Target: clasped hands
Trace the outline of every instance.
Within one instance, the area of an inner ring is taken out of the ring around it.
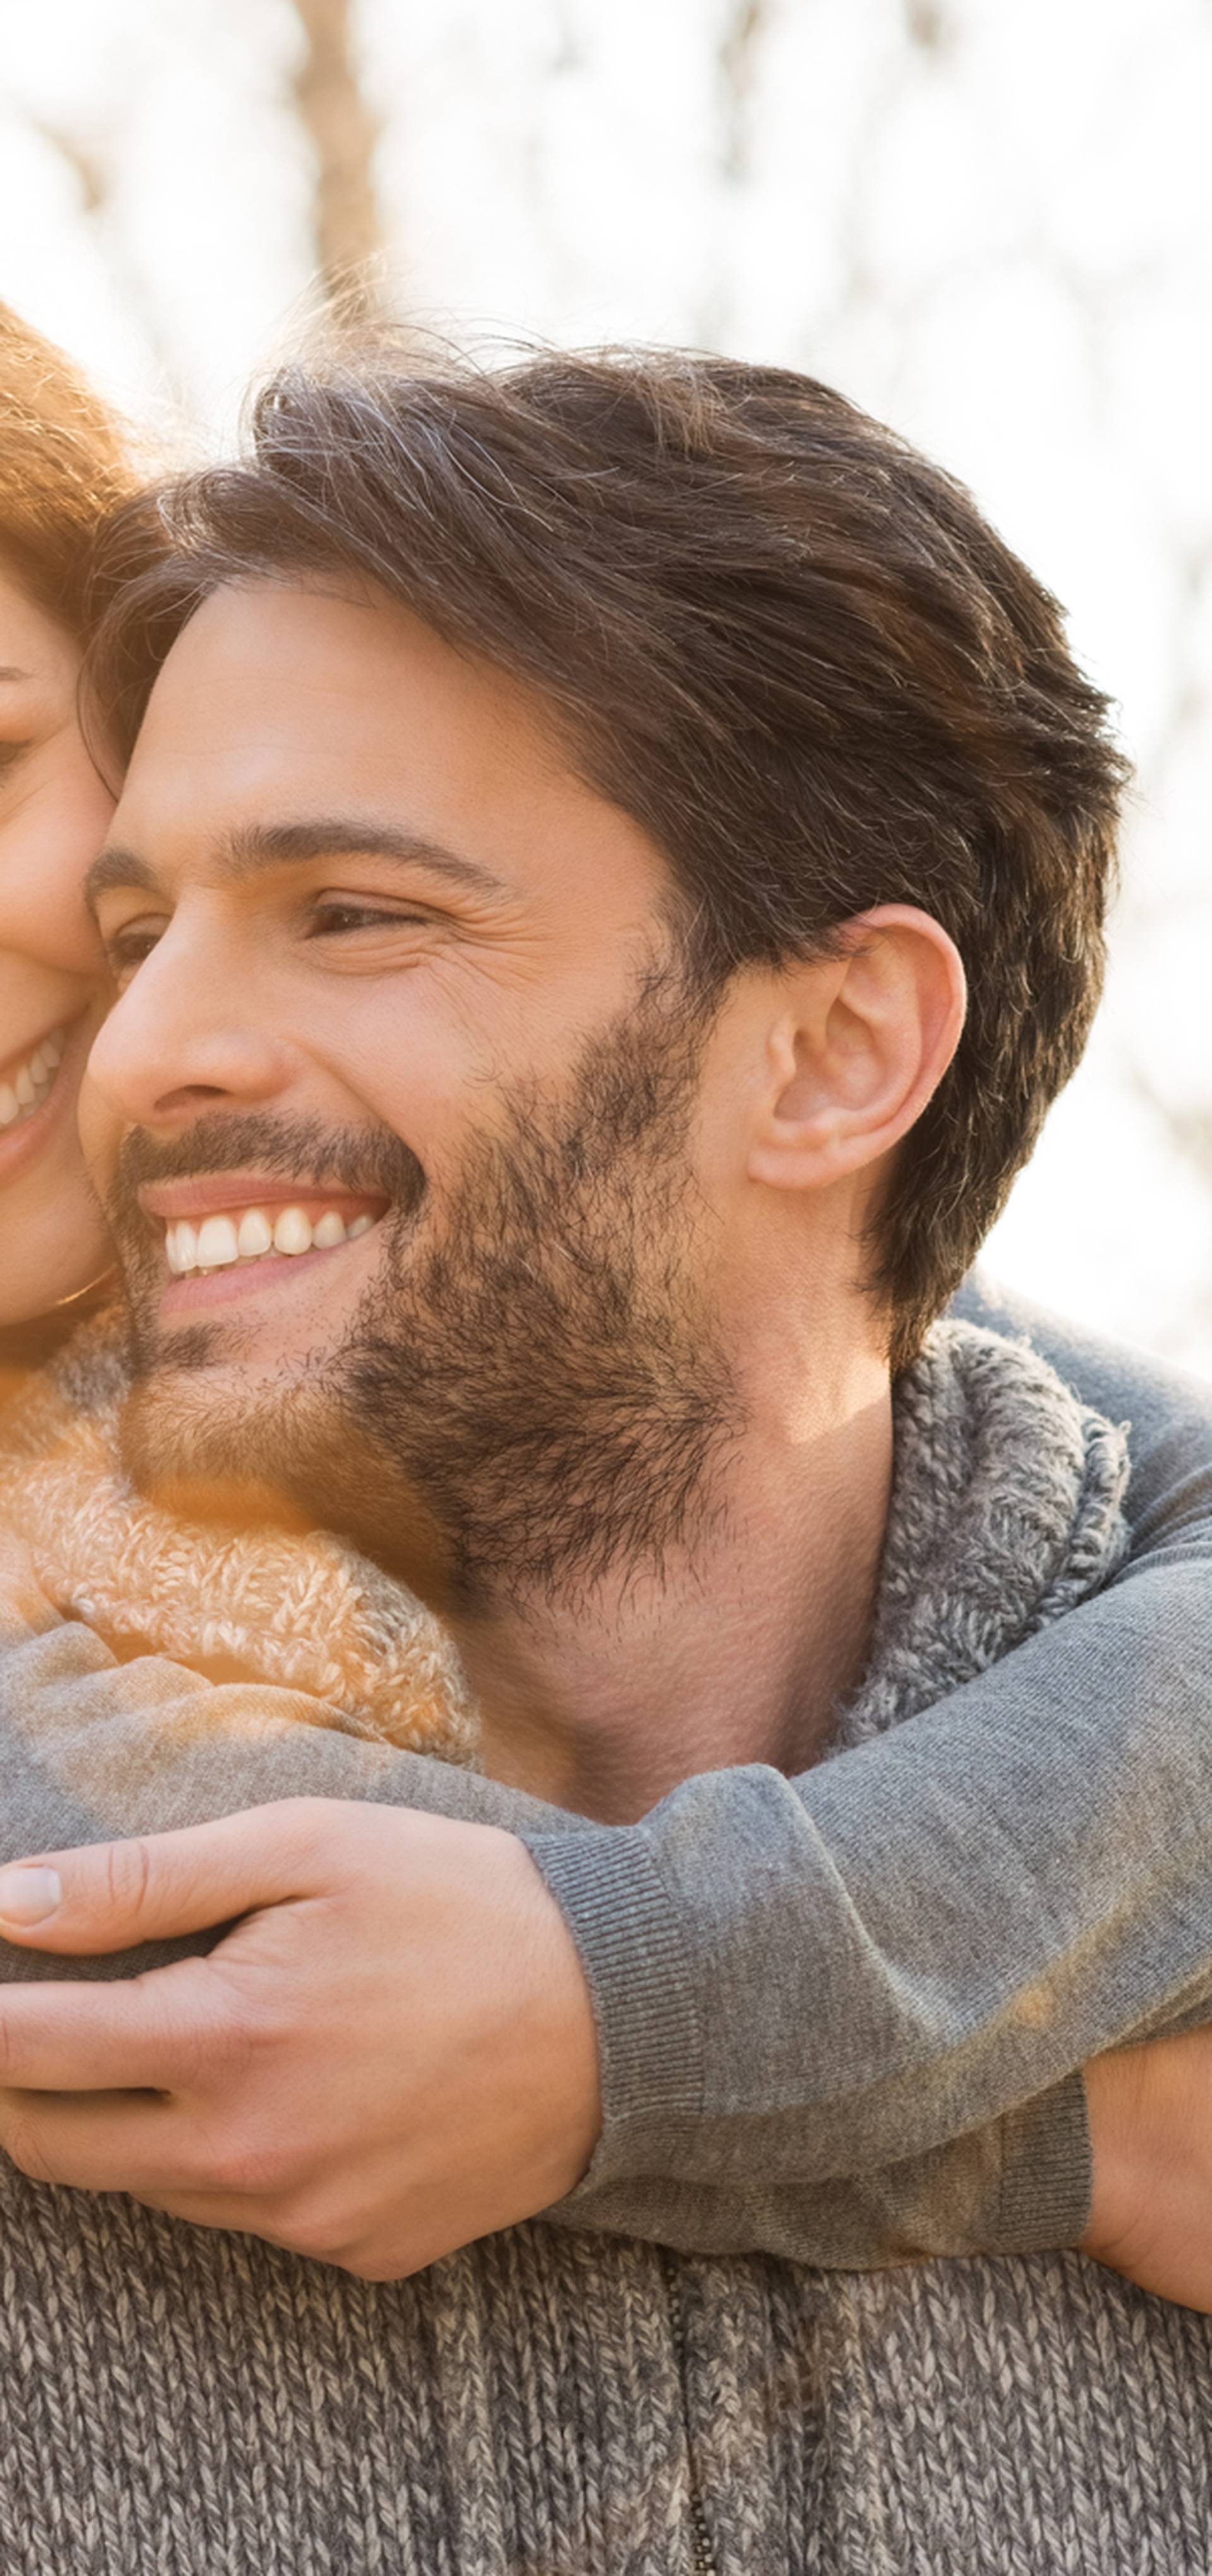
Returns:
[[[196,2223],[245,2231],[373,2279],[404,2277],[474,2239],[530,2216],[567,2194],[588,2167],[602,2121],[593,2015],[574,1942],[524,1845],[498,1828],[355,1803],[300,1798],[193,1828],[52,1855],[0,1869],[0,1934],[22,1946],[67,1955],[110,1951],[230,1923],[215,1949],[120,1981],[0,1985],[0,2145],[34,2180],[119,2191]]]
[[[474,2239],[532,2216],[571,2191],[590,2164],[602,2120],[593,2014],[573,1939],[524,1845],[500,1829],[371,1805],[301,1798],[175,1832],[55,1854],[0,1870],[0,1930],[11,1942],[70,1957],[230,1925],[213,1950],[121,1981],[0,1986],[0,2146],[37,2181],[119,2191],[193,2222],[249,2232],[372,2280],[404,2277]],[[1084,2250],[1160,2294],[1212,2312],[1212,2032],[1203,2030],[1102,2056],[1087,2071],[1095,2188]]]

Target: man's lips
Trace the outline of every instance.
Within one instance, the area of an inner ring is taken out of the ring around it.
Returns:
[[[165,1325],[175,1319],[187,1320],[213,1307],[297,1292],[309,1274],[334,1260],[332,1250],[314,1249],[293,1258],[279,1256],[177,1276],[167,1275],[160,1297],[159,1314]],[[357,1244],[347,1248],[356,1252]]]
[[[377,1219],[385,1213],[390,1201],[382,1191],[357,1192],[340,1186],[327,1187],[313,1182],[292,1181],[276,1175],[241,1172],[189,1177],[141,1185],[136,1196],[145,1215],[167,1222],[202,1219],[208,1215],[259,1207],[276,1211],[299,1206],[310,1216],[331,1208],[350,1219],[366,1213]]]
[[[143,1213],[152,1229],[163,1228],[162,1243],[168,1278],[161,1296],[162,1313],[170,1314],[182,1306],[220,1301],[274,1284],[374,1231],[391,1203],[387,1193],[325,1187],[246,1169],[242,1172],[206,1173],[144,1184],[136,1193]]]

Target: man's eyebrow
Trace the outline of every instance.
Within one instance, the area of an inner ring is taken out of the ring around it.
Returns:
[[[359,818],[333,816],[244,827],[231,837],[221,868],[239,880],[264,869],[345,855],[385,858],[398,864],[421,868],[471,892],[501,898],[510,890],[482,864],[427,838],[393,826]]]
[[[104,893],[114,889],[137,890],[152,893],[161,891],[160,881],[149,864],[133,851],[112,843],[104,849],[93,862],[86,875],[83,889],[86,906],[95,916],[98,899]]]
[[[499,898],[509,891],[502,881],[479,863],[419,835],[386,825],[337,817],[243,827],[231,837],[219,859],[217,873],[240,882],[262,871],[340,855],[384,857],[397,864],[421,868],[482,896]],[[100,895],[113,890],[162,893],[162,882],[149,862],[127,847],[111,843],[100,853],[85,876],[85,902],[94,915]]]

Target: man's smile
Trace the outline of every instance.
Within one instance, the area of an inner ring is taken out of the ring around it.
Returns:
[[[389,1205],[383,1194],[294,1184],[262,1175],[225,1173],[147,1185],[138,1194],[146,1217],[163,1222],[165,1258],[169,1277],[161,1308],[166,1315],[224,1301],[278,1285],[373,1231]]]

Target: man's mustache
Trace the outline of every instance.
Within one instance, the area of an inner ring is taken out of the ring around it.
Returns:
[[[110,1226],[120,1239],[147,1224],[136,1194],[150,1183],[250,1170],[287,1181],[312,1194],[331,1187],[354,1193],[380,1193],[408,1216],[415,1212],[427,1188],[425,1169],[405,1141],[386,1128],[331,1128],[318,1118],[275,1118],[259,1113],[210,1113],[173,1139],[159,1139],[143,1129],[133,1129],[123,1141],[105,1204]]]

